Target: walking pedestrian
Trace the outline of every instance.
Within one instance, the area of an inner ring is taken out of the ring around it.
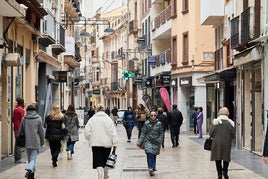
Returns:
[[[109,117],[110,115],[110,108],[108,106],[105,111],[105,112]]]
[[[160,151],[161,145],[163,141],[163,136],[164,136],[162,123],[155,117],[157,116],[155,111],[152,111],[150,114],[150,119],[145,122],[143,127],[142,128],[141,134],[137,142],[137,146],[141,146],[141,145],[144,140],[144,150],[146,154],[147,158],[147,162],[149,173],[150,177],[151,176],[155,175],[156,167],[156,156],[160,154]]]
[[[193,106],[192,110],[191,114],[192,112],[192,117],[191,115],[194,126],[194,134],[197,134],[198,133],[197,124],[197,115],[198,107]]]
[[[24,100],[21,98],[17,98],[16,100],[17,104],[15,109],[13,111],[12,121],[13,123],[13,127],[15,138],[14,153],[14,162],[17,163],[24,163],[27,161],[25,161],[21,158],[22,148],[18,146],[16,140],[17,142],[20,127],[21,123],[22,120],[25,114],[24,107]]]
[[[183,119],[182,113],[177,109],[177,105],[173,103],[171,112],[168,112],[167,118],[168,120],[170,131],[171,136],[172,148],[177,147],[178,147],[179,143],[180,126],[182,125]]]
[[[95,110],[91,105],[90,108],[88,112],[88,115],[89,119],[95,114]]]
[[[62,141],[64,136],[64,132],[63,130],[65,127],[63,119],[63,115],[62,113],[59,105],[54,105],[51,110],[49,114],[45,119],[45,125],[46,131],[45,138],[48,140],[51,154],[52,159],[51,157],[53,167],[57,167],[57,163],[59,154],[61,149],[61,141]]]
[[[137,114],[136,114],[138,122],[138,137],[140,136],[141,130],[145,122],[150,116],[150,112],[143,104],[139,104],[138,107]]]
[[[25,175],[26,179],[34,179],[34,173],[36,172],[36,168],[35,163],[36,165],[37,156],[39,152],[39,148],[44,145],[44,130],[43,130],[41,117],[36,113],[36,107],[32,105],[29,105],[26,110],[26,114],[23,119],[19,130],[19,134],[25,133],[25,147],[28,159],[28,165],[27,165],[25,170],[27,171]]]
[[[111,149],[112,147],[116,147],[118,143],[118,137],[116,129],[114,124],[112,120],[104,111],[104,107],[101,103],[97,107],[97,111],[94,115],[89,121],[85,127],[85,137],[89,142],[90,145],[92,149],[93,161],[93,169],[97,169],[98,173],[98,178],[101,179],[107,179],[108,177],[108,169],[105,165],[110,153],[111,153]]]
[[[67,147],[66,149],[67,153],[67,159],[70,160],[74,157],[71,156],[74,154],[74,146],[76,141],[79,141],[79,133],[78,135],[79,127],[79,122],[77,114],[76,114],[74,105],[70,104],[72,105],[69,105],[66,112],[64,116],[64,123],[66,128],[68,132],[67,137],[66,135]]]
[[[219,109],[218,116],[217,118],[213,120],[213,125],[211,128],[209,133],[211,138],[213,138],[211,150],[211,161],[215,161],[217,171],[218,175],[218,179],[222,179],[222,175],[225,179],[228,179],[228,169],[229,163],[231,160],[231,151],[232,139],[234,138],[235,134],[234,122],[230,119],[228,118],[229,114],[228,108],[224,107],[223,107]],[[223,162],[223,167],[222,164],[222,160]]]
[[[115,125],[117,125],[117,121],[119,116],[118,116],[117,112],[118,114],[118,110],[116,106],[115,105],[111,112],[112,114],[112,118],[114,122]]]
[[[197,119],[198,132],[199,138],[198,136],[199,139],[203,138],[202,134],[202,130],[203,118],[203,108],[202,107],[198,107],[198,110],[196,119]]]
[[[135,114],[135,113],[132,108],[133,107],[129,106],[127,111],[124,112],[123,118],[122,122],[125,128],[127,134],[127,138],[128,138],[127,142],[131,142],[132,131],[135,125],[136,127],[137,125],[137,120]]]
[[[164,148],[165,131],[168,129],[168,125],[167,116],[163,114],[164,110],[164,109],[160,107],[159,109],[158,107],[158,113],[156,118],[160,120],[159,121],[162,123],[163,131],[163,137],[162,148]]]
[[[265,139],[264,143],[263,152],[263,160],[267,165],[268,163],[268,126],[267,126]]]

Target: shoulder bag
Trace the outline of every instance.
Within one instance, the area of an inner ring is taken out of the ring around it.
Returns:
[[[17,139],[16,144],[17,142],[17,146],[21,147],[25,147],[25,134],[24,130],[20,132]],[[26,119],[23,119],[23,123],[22,124],[24,128],[24,120]]]
[[[115,168],[115,164],[117,159],[117,155],[115,153],[116,148],[114,145],[112,153],[110,154],[107,160],[105,165],[107,165],[105,166],[112,169]]]

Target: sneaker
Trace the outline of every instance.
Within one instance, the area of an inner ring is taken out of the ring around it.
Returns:
[[[30,179],[34,178],[34,174],[30,169],[26,169],[27,173],[26,171],[25,178]]]
[[[128,138],[127,142],[131,142],[130,138],[129,140]]]
[[[57,167],[57,162],[55,161],[52,162],[53,167]]]
[[[67,159],[70,160],[72,159],[72,156],[71,151],[67,151]]]
[[[153,169],[149,169],[149,174],[150,176],[154,176],[154,170]]]

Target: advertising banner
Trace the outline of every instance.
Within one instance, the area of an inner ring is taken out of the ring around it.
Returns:
[[[159,92],[164,103],[169,113],[171,111],[170,102],[170,97],[168,92],[166,88],[163,87],[159,89]]]

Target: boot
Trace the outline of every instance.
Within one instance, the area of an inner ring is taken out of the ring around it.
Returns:
[[[72,156],[71,151],[67,151],[67,159],[70,160],[72,159]]]
[[[223,171],[223,173],[224,179],[229,179],[229,177],[226,171]]]
[[[103,167],[97,167],[98,177],[98,179],[104,179],[104,171]]]

